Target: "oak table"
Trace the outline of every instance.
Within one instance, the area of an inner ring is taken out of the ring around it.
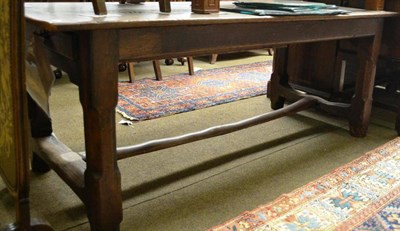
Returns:
[[[391,12],[356,10],[348,15],[328,16],[286,16],[282,17],[256,16],[235,13],[221,12],[214,14],[191,14],[190,2],[171,2],[172,13],[160,13],[158,3],[147,2],[139,5],[107,3],[107,15],[94,15],[91,3],[27,3],[25,7],[28,32],[34,32],[44,46],[46,55],[36,54],[41,57],[48,57],[51,64],[67,72],[72,82],[79,86],[79,95],[83,109],[85,140],[85,157],[71,150],[54,136],[50,121],[37,109],[37,115],[32,115],[32,132],[37,148],[36,154],[48,164],[71,188],[85,204],[92,230],[118,230],[122,217],[121,181],[117,160],[235,131],[291,114],[317,104],[332,111],[342,113],[349,118],[350,133],[355,136],[365,136],[368,125],[371,107],[371,96],[383,19],[397,15]],[[116,147],[115,110],[118,95],[118,63],[122,60],[153,60],[165,57],[180,57],[206,55],[212,53],[221,53],[275,47],[274,68],[268,90],[274,111],[239,122],[214,127],[182,136],[150,141],[145,143],[126,147]],[[358,76],[356,92],[351,104],[336,103],[294,91],[290,88],[286,71],[287,57],[286,45],[291,44],[349,38],[358,45],[360,66]],[[284,99],[295,99],[300,98],[297,102],[284,107]],[[227,6],[233,3],[223,1],[221,7]]]

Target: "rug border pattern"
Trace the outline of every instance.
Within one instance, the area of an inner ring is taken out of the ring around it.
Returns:
[[[287,194],[283,194],[268,204],[260,206],[251,211],[245,211],[236,217],[225,222],[210,229],[210,231],[255,230],[276,230],[268,223],[273,223],[274,219],[287,215],[287,213],[300,206],[309,203],[311,199],[319,196],[334,188],[338,185],[350,179],[354,176],[364,171],[368,171],[370,167],[379,162],[395,157],[399,160],[400,152],[400,137],[398,137],[380,146],[343,166],[339,167],[315,180]],[[379,198],[379,200],[371,204],[371,207],[361,209],[352,219],[345,221],[338,225],[332,226],[327,230],[348,230],[356,227],[361,224],[394,200],[400,193],[400,187],[398,183],[391,191]]]

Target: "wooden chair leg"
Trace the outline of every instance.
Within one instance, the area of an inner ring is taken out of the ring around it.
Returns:
[[[188,67],[189,75],[194,75],[194,68],[193,61],[193,57],[187,57]]]
[[[159,60],[153,60],[153,66],[156,77],[157,80],[160,81],[162,80],[162,76],[160,67],[160,63]]]
[[[133,62],[128,62],[128,71],[129,81],[131,84],[134,80],[134,67]]]
[[[218,54],[212,54],[209,61],[211,65],[212,64],[215,64],[217,60]]]
[[[154,72],[155,72],[156,80],[161,81],[162,79],[162,75],[161,71],[160,64],[159,60],[152,60]],[[131,84],[134,80],[134,69],[133,62],[128,62],[128,71],[129,81]],[[193,57],[187,57],[189,75],[193,75],[194,73]]]
[[[400,135],[400,107],[399,107],[397,112],[395,124],[395,128],[398,135],[399,137]]]
[[[96,15],[105,15],[107,14],[107,10],[106,6],[105,1],[97,0],[92,0],[92,3],[94,11]]]
[[[273,49],[272,48],[268,48],[267,51],[269,56],[270,54],[270,57],[273,53]]]
[[[159,0],[159,8],[161,12],[171,12],[171,7],[170,0]]]

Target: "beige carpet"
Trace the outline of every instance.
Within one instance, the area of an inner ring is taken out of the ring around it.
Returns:
[[[124,219],[121,225],[121,230],[168,231],[186,230],[191,231],[204,230],[229,219],[246,210],[250,210],[298,187],[358,157],[364,153],[396,137],[394,129],[395,114],[375,107],[368,135],[364,138],[354,138],[349,135],[346,121],[315,112],[311,110],[291,117],[282,118],[275,121],[230,134],[119,161],[122,178],[124,205]],[[134,124],[133,128],[117,124],[118,145],[138,143],[151,139],[171,136],[202,129],[222,123],[234,122],[247,117],[270,111],[269,101],[264,95],[223,105]],[[31,205],[33,216],[45,219],[57,230],[90,230],[83,205],[71,190],[70,190],[53,171],[43,175],[32,174],[31,195]],[[81,112],[77,88],[65,78],[56,81],[51,99],[54,128],[57,136],[75,151],[84,150]],[[209,68],[270,59],[264,52],[249,52],[241,54],[231,54],[219,57],[219,61],[214,65],[208,64],[205,58],[195,59],[195,67]],[[0,186],[0,227],[14,220],[13,202],[1,181]],[[136,73],[138,77],[153,75],[150,61],[137,64]],[[176,72],[186,72],[188,68],[177,65],[171,66],[161,66],[164,77]],[[127,74],[121,73],[121,79],[125,79]],[[117,115],[116,123],[122,118]]]

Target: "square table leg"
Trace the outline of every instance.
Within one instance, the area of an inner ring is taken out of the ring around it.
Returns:
[[[364,137],[367,132],[370,116],[372,105],[372,96],[375,78],[376,67],[378,58],[381,41],[381,33],[383,25],[383,20],[380,20],[375,36],[356,39],[357,45],[357,53],[359,60],[359,66],[355,89],[355,93],[351,103],[351,107],[350,112],[349,119],[350,135],[357,137]]]
[[[271,102],[271,108],[275,110],[282,108],[284,105],[285,98],[281,95],[279,91],[281,86],[288,86],[289,77],[287,71],[288,49],[287,47],[278,47],[280,48],[275,48],[273,60],[273,72],[271,76],[271,80],[268,82],[268,86],[267,95]]]
[[[117,84],[118,80],[118,32],[114,30],[97,30],[80,33],[79,43],[80,51],[80,55],[79,60],[86,60],[80,64],[81,76],[81,81],[79,85],[80,95],[80,100],[83,108],[86,156],[87,167],[85,173],[85,185],[86,197],[84,201],[87,208],[88,216],[92,230],[118,230],[120,222],[122,221],[122,205],[121,178],[117,163],[116,150],[115,108],[117,103],[118,93],[118,88]]]

